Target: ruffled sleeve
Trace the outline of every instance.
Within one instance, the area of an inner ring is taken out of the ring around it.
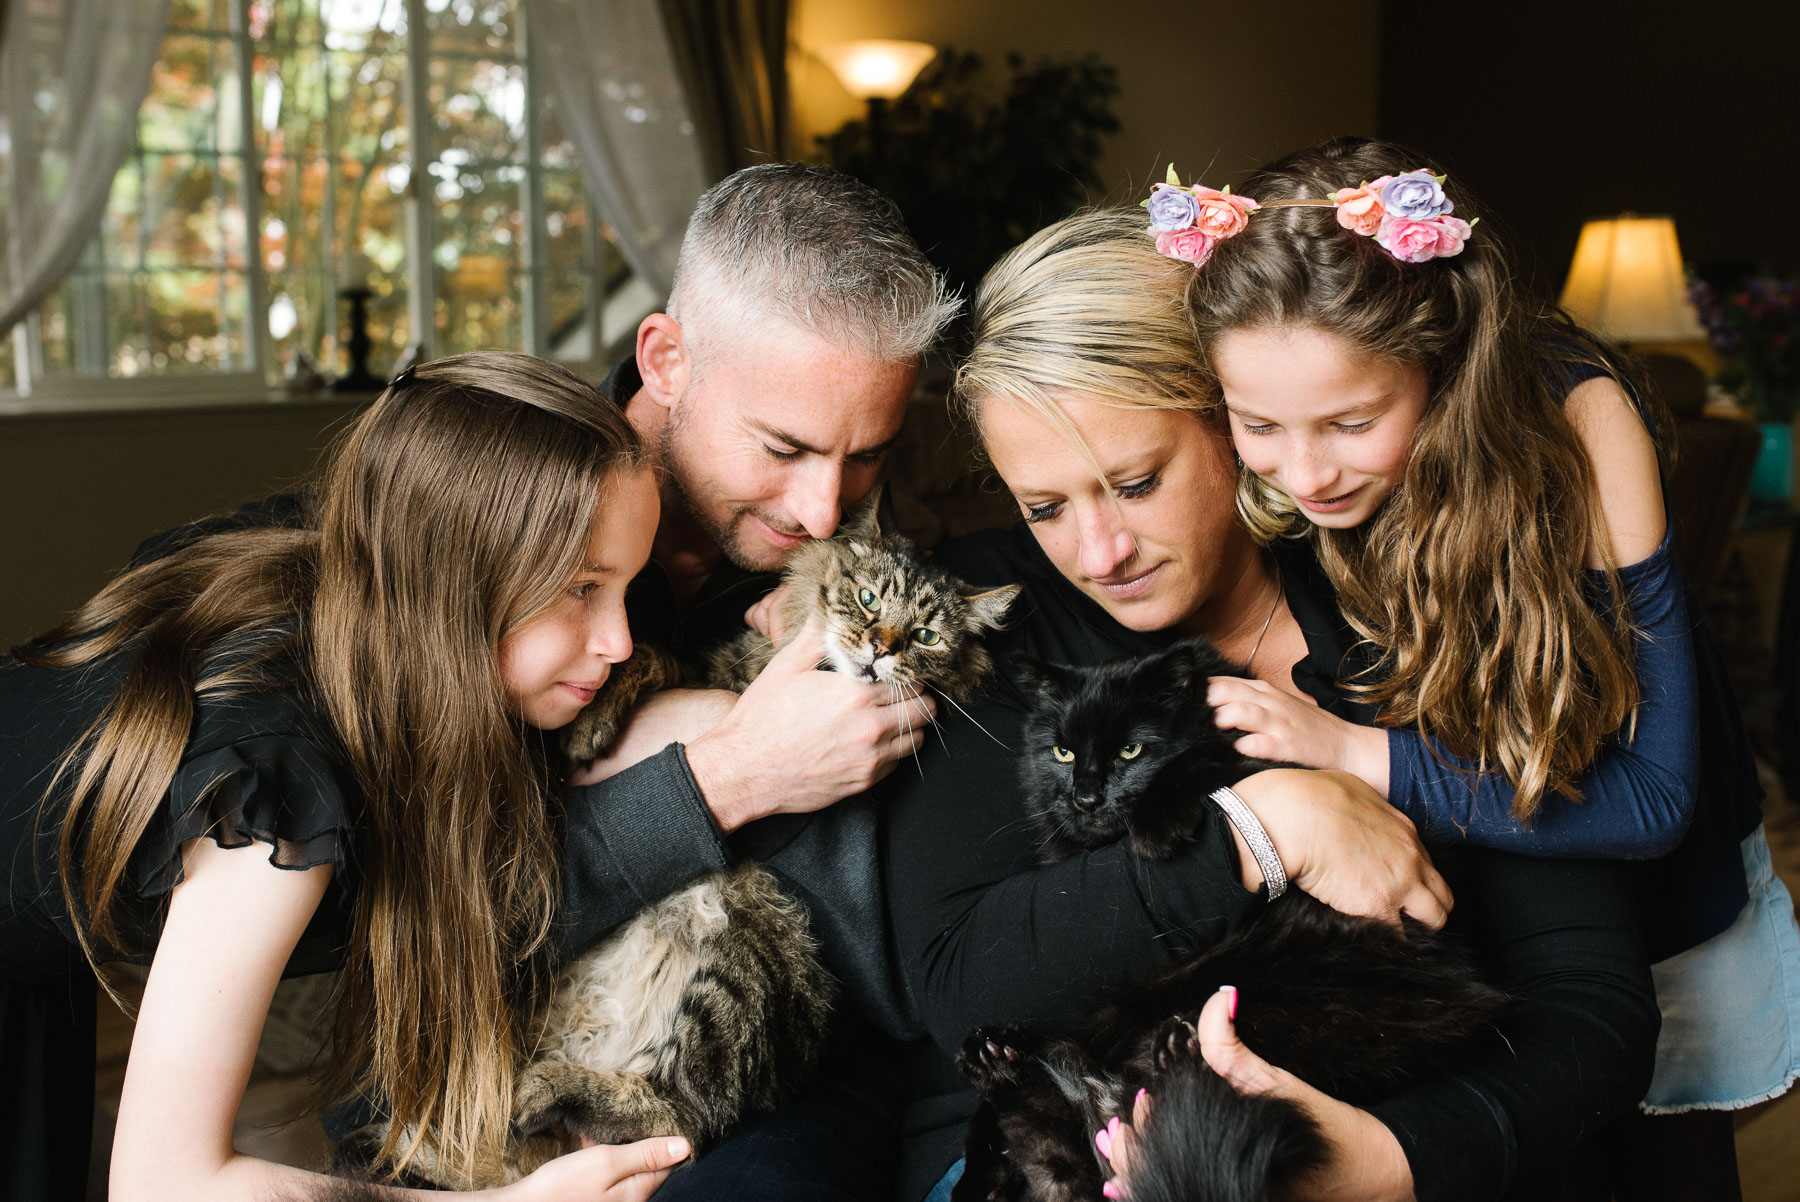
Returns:
[[[150,824],[132,857],[130,876],[134,894],[147,901],[168,894],[182,879],[180,847],[202,835],[229,849],[255,842],[269,845],[269,862],[279,868],[300,870],[322,865],[342,866],[348,859],[353,828],[353,812],[342,766],[303,734],[263,734],[191,754],[177,771],[166,796],[163,810]]]

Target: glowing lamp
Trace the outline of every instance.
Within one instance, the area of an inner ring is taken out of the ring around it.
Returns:
[[[896,40],[863,40],[833,45],[820,50],[819,54],[851,95],[863,100],[891,100],[902,94],[921,71],[937,54],[936,47],[925,43]]]
[[[1615,218],[1585,222],[1559,303],[1583,324],[1620,340],[1635,343],[1675,343],[1705,340],[1705,335],[1689,298],[1674,223],[1670,217],[1643,217],[1628,214]]]

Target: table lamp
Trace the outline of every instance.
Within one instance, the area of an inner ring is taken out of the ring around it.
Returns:
[[[921,70],[937,55],[936,47],[926,43],[896,40],[863,40],[829,45],[818,52],[848,92],[867,103],[871,153],[878,165],[882,158],[886,104],[906,91]]]
[[[1642,217],[1631,214],[1584,223],[1559,303],[1582,324],[1615,339],[1634,344],[1704,343],[1706,336],[1689,298],[1674,222],[1667,216]]]

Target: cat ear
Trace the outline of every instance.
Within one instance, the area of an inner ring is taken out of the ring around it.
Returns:
[[[1144,661],[1145,676],[1159,683],[1171,695],[1185,695],[1191,691],[1203,673],[1199,658],[1190,644],[1183,641]]]
[[[856,509],[845,515],[837,533],[853,541],[865,543],[878,540],[882,535],[878,513],[880,504],[885,491],[885,483],[879,483]]]
[[[990,629],[1000,629],[1011,604],[1021,592],[1021,586],[1015,584],[981,592],[960,594],[969,607],[970,619],[973,625]]]
[[[1030,691],[1046,697],[1055,696],[1067,690],[1073,678],[1073,673],[1067,668],[1038,659],[1022,652],[1016,652],[1007,657],[1015,669],[1021,683]]]

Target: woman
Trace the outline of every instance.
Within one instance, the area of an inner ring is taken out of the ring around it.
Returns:
[[[1368,718],[1334,686],[1352,645],[1318,573],[1290,548],[1260,550],[1230,512],[1235,475],[1226,431],[1202,418],[1206,380],[1182,311],[1189,267],[1158,255],[1137,211],[1079,215],[1040,233],[995,266],[976,299],[976,343],[956,387],[991,459],[1028,520],[1022,528],[961,539],[939,551],[944,563],[976,584],[1023,581],[1023,611],[999,646],[1062,662],[1088,662],[1155,649],[1185,634],[1205,634],[1270,686],[1351,720]],[[1137,862],[1117,846],[1037,869],[1013,782],[1013,757],[955,716],[888,808],[888,881],[899,948],[935,1043],[940,1092],[914,1108],[909,1182],[927,1187],[950,1163],[973,1096],[954,1087],[947,1059],[975,1024],[1063,1022],[1102,986],[1147,971],[1253,917],[1260,878],[1221,817],[1190,853],[1170,863]],[[1464,856],[1457,879],[1458,919],[1493,956],[1497,976],[1518,998],[1498,1042],[1448,1078],[1424,1082],[1365,1112],[1339,1104],[1291,1079],[1279,1084],[1320,1120],[1335,1154],[1310,1197],[1494,1197],[1546,1170],[1586,1131],[1628,1107],[1643,1090],[1656,1021],[1644,959],[1614,868],[1477,852]],[[1357,839],[1396,817],[1341,774],[1263,773],[1238,785],[1300,887],[1347,911],[1381,913],[1353,879],[1393,854],[1388,836]],[[1027,695],[1009,678],[971,716],[1000,743],[1014,746]],[[1208,1053],[1237,1082],[1266,1073],[1239,1045]],[[1309,821],[1319,813],[1354,817],[1327,832]]]
[[[0,1076],[27,1093],[0,1166],[8,1198],[83,1198],[92,1097],[94,974],[105,960],[129,958],[151,965],[127,1065],[111,1162],[111,1198],[221,1199],[322,1194],[323,1179],[234,1153],[230,1136],[270,997],[281,974],[343,967],[324,1098],[371,1097],[396,1117],[388,1151],[403,1162],[415,1150],[395,1142],[408,1123],[432,1131],[438,1160],[469,1169],[496,1156],[509,1128],[513,1071],[530,1044],[528,1005],[543,983],[557,878],[553,799],[559,771],[542,735],[571,721],[631,650],[622,591],[645,560],[659,502],[636,438],[615,409],[564,369],[522,355],[472,354],[431,362],[397,380],[348,431],[301,510],[191,528],[161,542],[59,628],[21,648],[0,672],[0,794],[10,869],[0,925]],[[518,1185],[520,1196],[643,1199],[687,1151],[677,1139],[565,1156]]]

